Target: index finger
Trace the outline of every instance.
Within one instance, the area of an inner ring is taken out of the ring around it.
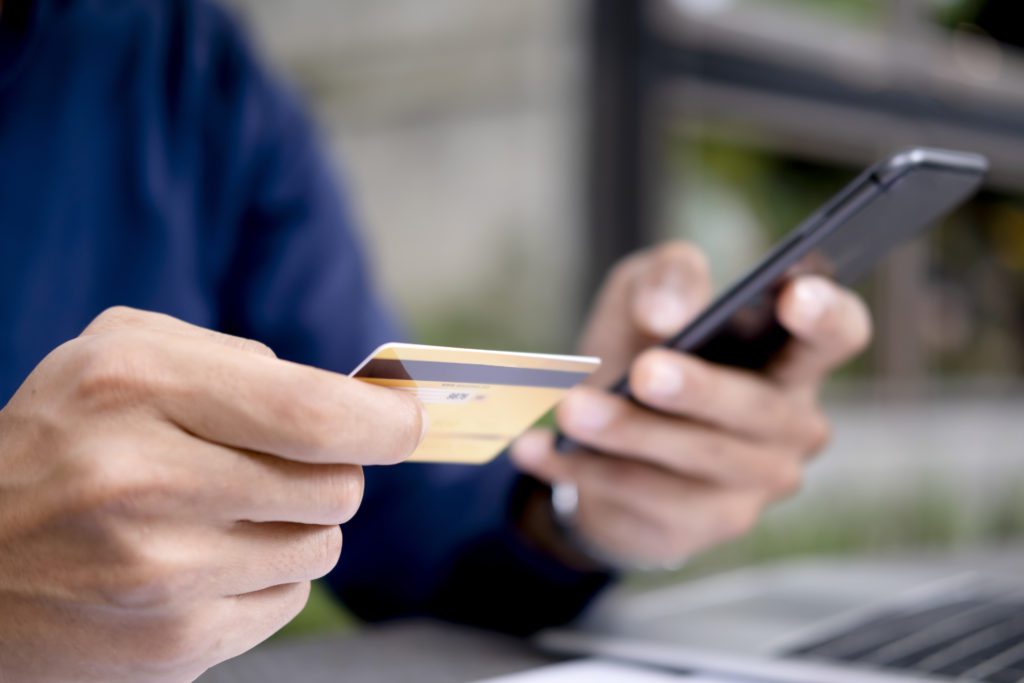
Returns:
[[[758,441],[765,439],[803,441],[809,429],[816,429],[818,417],[801,402],[796,402],[774,383],[754,372],[713,364],[699,358],[662,348],[654,348],[638,357],[630,371],[630,391],[639,402],[660,412],[713,426]]]
[[[414,396],[368,384],[342,375],[262,355],[241,352],[203,338],[179,337],[168,343],[168,337],[154,332],[133,330],[113,335],[99,335],[82,340],[98,349],[99,370],[92,370],[91,390],[122,397],[116,400],[155,409],[160,415],[187,432],[211,442],[311,463],[392,464],[405,459],[419,444],[427,424],[422,407]]]
[[[105,310],[89,323],[80,336],[90,336],[126,330],[147,330],[172,335],[185,336],[209,341],[233,349],[272,357],[276,355],[270,347],[257,340],[236,336],[191,324],[166,314],[123,306],[114,306]]]

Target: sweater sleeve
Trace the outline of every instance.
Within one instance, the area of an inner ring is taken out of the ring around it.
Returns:
[[[241,208],[238,244],[223,289],[223,329],[267,342],[281,357],[345,373],[377,344],[400,339],[400,330],[378,297],[348,210],[313,128],[294,97],[258,64],[242,36],[232,29],[222,53],[218,97],[226,99],[216,110],[234,117],[216,125],[233,131],[246,190]],[[327,581],[348,607],[364,619],[377,620],[405,616],[428,616],[522,633],[571,619],[608,580],[607,574],[572,571],[532,546],[519,532],[517,522],[526,492],[539,484],[520,476],[504,456],[484,467],[408,464],[367,470],[365,500],[355,519],[346,525],[342,560]]]

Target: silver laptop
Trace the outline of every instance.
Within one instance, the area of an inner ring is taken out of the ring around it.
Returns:
[[[639,592],[625,588],[603,600],[579,623],[570,628],[545,631],[538,640],[547,649],[566,654],[586,654],[639,662],[676,671],[723,673],[749,680],[794,683],[868,683],[922,681],[982,681],[994,683],[1024,683],[1024,551],[966,553],[957,557],[942,556],[901,559],[805,561],[755,568],[674,586]]]

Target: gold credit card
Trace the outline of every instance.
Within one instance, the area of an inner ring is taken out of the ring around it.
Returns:
[[[430,420],[429,430],[410,461],[483,464],[496,457],[518,436],[556,405],[566,392],[592,374],[601,363],[598,358],[465,349],[398,343],[388,343],[378,348],[351,373],[352,377],[374,384],[412,393],[424,404]]]

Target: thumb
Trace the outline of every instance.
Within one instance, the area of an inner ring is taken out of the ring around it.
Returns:
[[[581,345],[581,352],[603,358],[602,368],[593,380],[598,384],[606,384],[621,375],[639,352],[676,334],[707,304],[711,289],[708,264],[702,252],[688,243],[672,242],[629,257],[617,266],[602,288],[588,323]]]

